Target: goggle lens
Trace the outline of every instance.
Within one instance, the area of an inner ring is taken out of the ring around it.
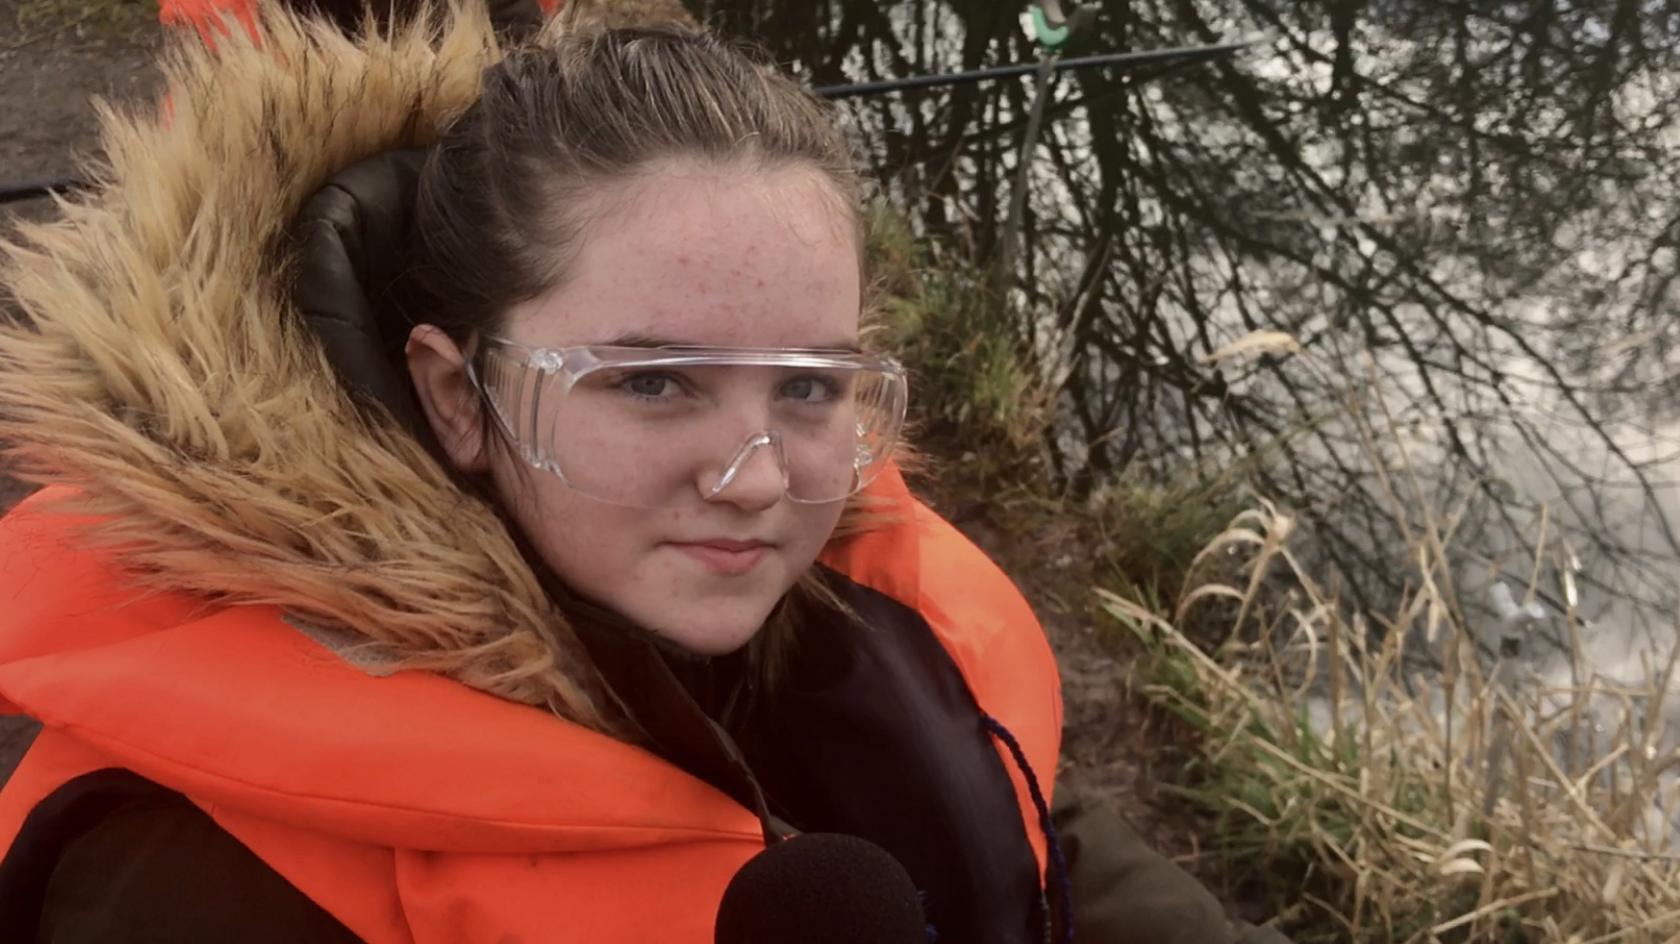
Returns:
[[[503,428],[527,463],[553,473],[583,495],[614,504],[649,508],[669,506],[708,475],[714,480],[747,462],[777,461],[789,499],[806,504],[839,501],[861,490],[885,467],[902,430],[907,394],[904,372],[889,360],[865,355],[699,349],[626,351],[600,348],[526,352],[551,356],[534,358],[498,345],[487,350],[479,383]],[[563,366],[568,358],[582,369]]]

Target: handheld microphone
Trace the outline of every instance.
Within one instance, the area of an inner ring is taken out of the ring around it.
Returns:
[[[918,892],[905,868],[887,850],[865,840],[841,833],[802,834],[769,846],[746,863],[731,880],[721,900],[714,933],[715,944],[857,944],[925,944],[928,931]]]

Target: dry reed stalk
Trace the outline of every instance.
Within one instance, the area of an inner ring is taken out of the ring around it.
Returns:
[[[1448,556],[1436,537],[1452,530],[1435,521],[1415,528],[1416,588],[1373,645],[1365,621],[1347,613],[1309,577],[1286,544],[1294,522],[1272,505],[1244,512],[1197,559],[1198,563],[1234,546],[1250,550],[1248,570],[1235,583],[1198,586],[1185,594],[1171,619],[1104,591],[1101,605],[1139,633],[1174,670],[1170,680],[1146,690],[1203,730],[1204,781],[1188,793],[1264,840],[1233,851],[1240,869],[1285,877],[1284,864],[1308,865],[1318,877],[1278,905],[1302,905],[1329,940],[1511,942],[1660,941],[1680,932],[1680,857],[1667,850],[1668,837],[1645,830],[1646,811],[1661,805],[1661,776],[1680,762],[1658,754],[1661,698],[1673,676],[1676,653],[1635,688],[1584,677],[1561,692],[1522,692],[1484,665],[1444,570]],[[1209,655],[1176,628],[1204,600],[1231,599],[1245,623],[1268,607],[1261,597],[1278,567],[1301,600],[1287,608],[1289,628]],[[1452,673],[1439,678],[1435,701],[1408,693],[1403,677],[1405,640],[1441,639]],[[1595,704],[1620,704],[1615,740],[1577,769],[1566,746],[1581,744]],[[1327,692],[1330,720],[1317,731],[1302,723],[1317,692]],[[1546,714],[1542,693],[1567,696],[1564,709]]]

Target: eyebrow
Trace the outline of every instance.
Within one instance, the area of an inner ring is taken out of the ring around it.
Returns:
[[[713,346],[635,333],[627,333],[615,337],[605,342],[605,346],[639,348],[691,347],[704,347]],[[862,347],[855,341],[848,340],[836,343],[813,345],[802,349],[851,353],[862,353]]]

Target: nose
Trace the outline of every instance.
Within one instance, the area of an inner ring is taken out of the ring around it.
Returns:
[[[786,468],[780,435],[772,430],[750,436],[720,473],[707,472],[698,483],[702,496],[707,501],[732,503],[745,510],[761,510],[772,506],[781,500],[787,489]]]

